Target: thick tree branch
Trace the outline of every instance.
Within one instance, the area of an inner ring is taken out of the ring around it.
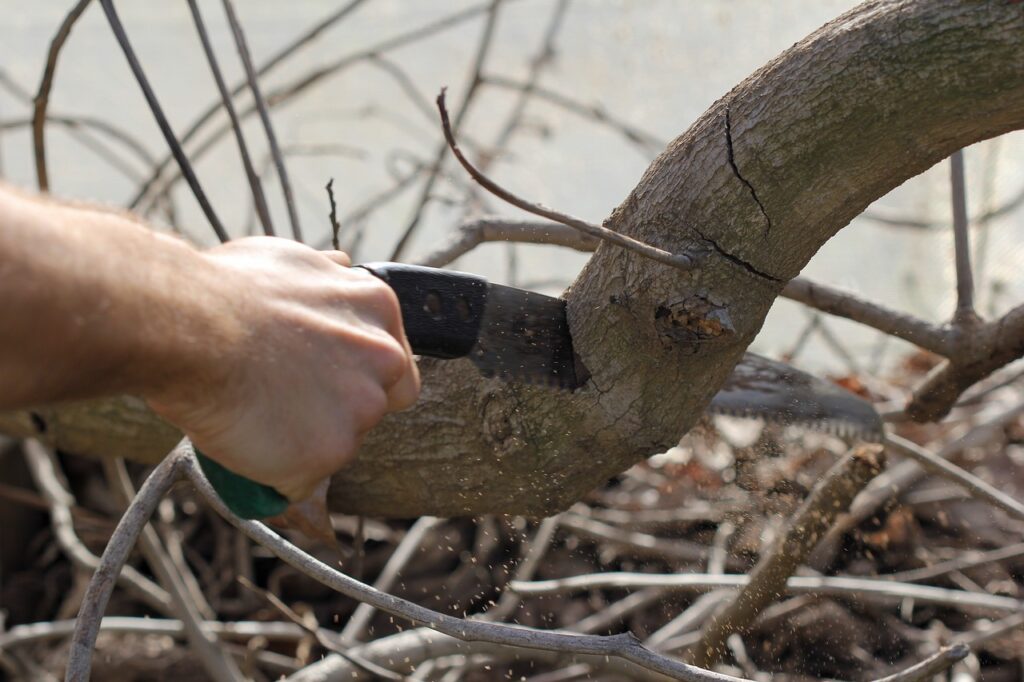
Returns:
[[[809,281],[801,276],[791,280],[783,289],[780,295],[826,313],[851,320],[905,340],[925,349],[941,355],[949,355],[951,347],[951,331],[931,324],[907,314],[892,310],[880,305],[863,300],[851,293],[844,292],[826,285]]]
[[[708,252],[698,271],[684,272],[618,248],[599,247],[566,296],[574,349],[593,376],[585,386],[570,394],[482,379],[468,361],[423,361],[423,397],[412,410],[386,419],[368,437],[354,466],[332,479],[332,507],[340,511],[387,516],[452,515],[494,512],[544,515],[567,507],[595,486],[645,456],[675,445],[701,414],[761,326],[783,283],[796,276],[820,246],[882,194],[968,145],[1024,126],[1024,14],[1017,5],[933,0],[912,3],[876,0],[862,4],[798,43],[728,93],[654,161],[631,194],[603,224],[615,232],[673,254]],[[0,416],[0,428],[15,434],[36,434],[68,451],[159,458],[173,443],[173,435],[129,399],[95,405],[37,411],[48,431],[41,433],[27,414]],[[1014,312],[998,324],[992,353],[936,378],[925,389],[952,384],[949,397],[1024,351],[1024,312]]]
[[[689,654],[688,662],[703,667],[712,667],[724,655],[728,638],[733,634],[745,632],[763,610],[785,593],[786,583],[822,538],[837,516],[848,508],[854,498],[883,468],[882,448],[878,445],[866,445],[856,449],[835,465],[815,487],[776,540],[751,572],[749,582],[726,608],[711,619],[705,629],[701,641]]]

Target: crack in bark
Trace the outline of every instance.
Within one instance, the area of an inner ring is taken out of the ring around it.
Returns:
[[[727,260],[742,268],[751,274],[775,283],[784,283],[786,280],[774,276],[758,269],[748,262],[728,252],[724,249],[715,241],[698,230],[695,230],[702,241],[711,246],[713,250]]]
[[[730,106],[726,104],[725,111],[726,136],[728,160],[735,175],[748,189],[752,197],[757,204],[766,221],[765,237],[770,234],[772,226],[771,220],[764,206],[758,196],[754,187],[741,173],[735,160],[733,142],[731,128],[731,119]]]

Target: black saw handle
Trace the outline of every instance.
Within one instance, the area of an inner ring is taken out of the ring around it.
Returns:
[[[355,266],[368,271],[388,284],[396,293],[399,300],[406,336],[414,353],[440,358],[455,358],[467,355],[476,343],[487,298],[487,279],[470,274],[396,263],[379,262]],[[225,468],[197,450],[197,458],[209,481],[224,502],[237,516],[247,519],[263,519],[283,514],[289,501],[272,487],[258,483]]]
[[[446,359],[467,356],[476,343],[487,299],[488,283],[485,278],[470,274],[427,267],[386,262],[378,262],[354,266],[366,270],[386,282],[395,292],[399,300],[405,333],[415,354]]]

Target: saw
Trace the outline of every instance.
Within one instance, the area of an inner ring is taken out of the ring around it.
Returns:
[[[573,390],[585,384],[589,376],[573,351],[564,300],[490,282],[478,275],[395,263],[374,263],[358,265],[382,280],[394,290],[399,301],[406,335],[414,354],[445,359],[468,358],[483,375],[509,381]],[[792,423],[875,441],[881,434],[881,418],[869,402],[833,384],[779,362],[747,353],[708,407],[712,413],[758,418],[784,424]],[[240,517],[249,519],[274,517],[284,512],[289,502],[272,488],[239,476],[197,451],[204,472],[227,506]]]

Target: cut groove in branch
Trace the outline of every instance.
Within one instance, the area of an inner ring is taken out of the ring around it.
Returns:
[[[693,257],[683,254],[673,254],[609,229],[528,201],[519,197],[500,186],[478,170],[463,154],[454,137],[445,103],[445,89],[443,89],[436,100],[446,141],[452,152],[463,167],[482,187],[504,201],[525,211],[571,227],[587,235],[609,242],[643,256],[674,268],[686,271],[695,268],[698,261]]]

